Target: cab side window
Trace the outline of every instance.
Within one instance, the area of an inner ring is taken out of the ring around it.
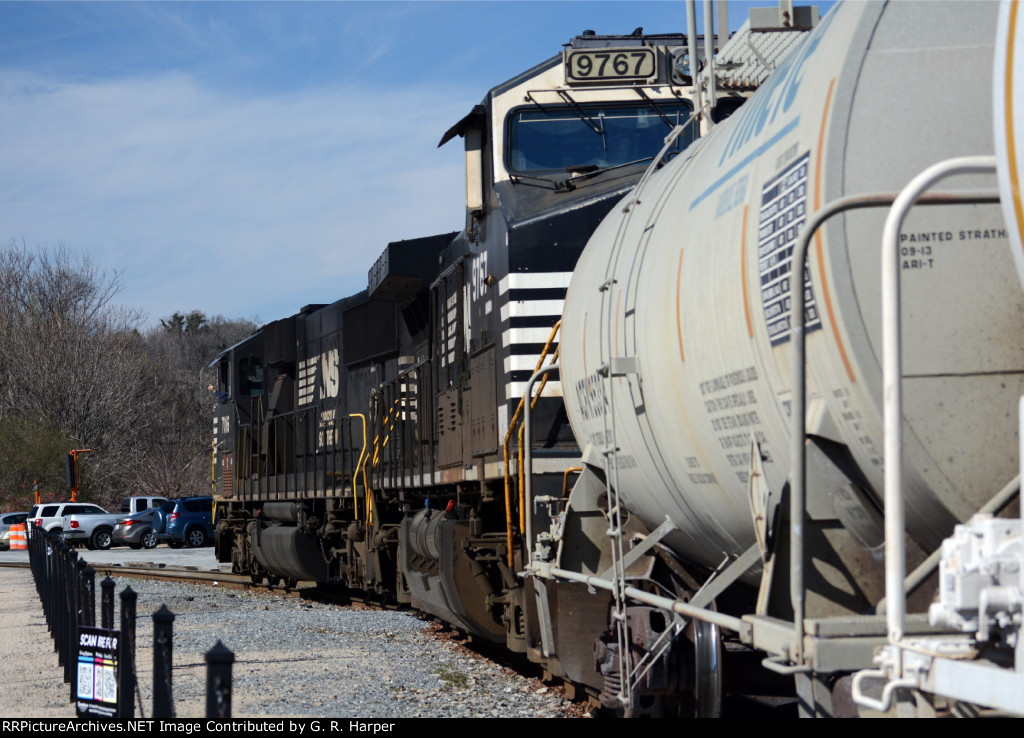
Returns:
[[[239,364],[240,392],[242,396],[256,397],[262,395],[263,391],[263,377],[262,366],[259,360],[253,357],[247,357],[240,360]]]

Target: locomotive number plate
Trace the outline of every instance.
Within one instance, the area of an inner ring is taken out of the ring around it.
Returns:
[[[653,49],[639,47],[630,49],[580,50],[571,50],[566,52],[566,76],[569,83],[641,80],[652,78],[656,72],[656,57]]]

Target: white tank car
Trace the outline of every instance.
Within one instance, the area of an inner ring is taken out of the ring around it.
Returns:
[[[648,179],[626,213],[624,200],[596,231],[578,265],[568,293],[561,337],[562,377],[569,417],[580,444],[606,451],[626,507],[652,528],[669,516],[678,529],[671,544],[691,559],[712,566],[754,544],[749,482],[752,440],[758,442],[764,478],[776,501],[789,476],[790,334],[790,253],[804,220],[832,200],[849,195],[897,191],[922,169],[951,156],[992,154],[991,84],[996,2],[854,2],[837,5],[741,111]],[[1024,391],[1024,304],[998,204],[918,207],[902,230],[905,492],[908,533],[927,552],[1016,475],[1016,400]],[[882,499],[881,234],[886,210],[865,210],[832,219],[812,243],[807,283],[808,431],[847,455],[860,477],[853,500],[837,487],[808,487],[808,517],[852,522],[858,542],[868,549],[883,541],[877,522]],[[993,189],[996,177],[972,176],[947,181],[942,191]],[[602,367],[610,365],[612,378],[602,380]]]

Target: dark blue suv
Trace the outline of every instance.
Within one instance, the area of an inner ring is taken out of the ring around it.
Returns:
[[[153,517],[153,530],[159,541],[166,542],[172,547],[185,546],[195,548],[214,544],[214,531],[212,521],[212,507],[213,501],[211,496],[194,497],[170,500],[157,509]]]

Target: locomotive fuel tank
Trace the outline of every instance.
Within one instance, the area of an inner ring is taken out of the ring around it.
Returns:
[[[809,488],[808,517],[847,524],[865,549],[881,544],[882,416],[880,238],[886,210],[864,210],[831,219],[812,243],[809,265],[797,288],[792,278],[791,251],[805,219],[831,201],[849,195],[899,191],[917,172],[948,157],[991,153],[990,94],[997,3],[926,2],[855,3],[838,4],[741,111],[657,172],[602,223],[578,263],[567,298],[561,338],[562,380],[569,416],[579,442],[605,454],[609,476],[630,509],[652,529],[668,516],[677,528],[671,545],[692,561],[714,567],[725,553],[737,555],[756,542],[748,488],[752,468],[758,469],[777,503],[789,475],[791,376],[789,300],[804,299],[807,319],[808,432],[848,460],[846,482]],[[914,209],[902,230],[905,488],[908,534],[929,551],[1016,474],[1016,399],[1024,390],[1024,303],[997,205],[941,205]],[[942,190],[992,189],[996,179],[979,175],[952,180]]]

